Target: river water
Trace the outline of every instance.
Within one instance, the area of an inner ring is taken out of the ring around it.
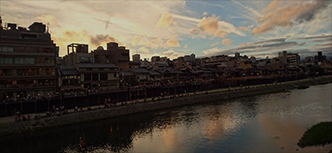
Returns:
[[[0,139],[1,153],[8,152],[18,153],[29,152],[79,152],[79,143],[82,142],[83,147],[86,151],[97,152],[181,152],[185,153],[206,152],[302,152],[329,152],[332,148],[332,143],[323,147],[310,147],[300,148],[296,144],[306,130],[317,123],[324,121],[332,121],[331,107],[332,105],[332,84],[324,84],[326,85],[311,86],[310,88],[301,90],[293,90],[286,92],[218,102],[204,104],[137,114],[103,120],[62,127],[43,130],[34,132],[2,137]]]

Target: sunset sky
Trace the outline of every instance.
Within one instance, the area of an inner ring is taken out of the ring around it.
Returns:
[[[294,53],[299,53],[302,58],[316,55],[318,51],[322,51],[324,55],[332,56],[332,0],[275,0],[271,1],[259,0],[223,0],[219,1],[213,0],[195,0],[191,1],[163,0],[153,0],[149,1],[143,0],[113,0],[109,1],[103,0],[90,1],[86,0],[54,0],[50,1],[32,0],[21,1],[7,0],[0,0],[0,11],[3,23],[16,23],[20,26],[27,27],[36,21],[45,23],[49,25],[49,30],[56,45],[60,47],[60,56],[64,56],[66,52],[66,46],[71,43],[84,43],[89,44],[89,50],[93,50],[100,46],[106,47],[107,42],[115,41],[129,49],[132,54],[137,53],[141,54],[141,58],[150,58],[155,55],[166,56],[171,59],[193,53],[198,57],[207,57],[215,55],[232,55],[236,52],[246,55],[261,58],[277,56],[277,52],[285,50]]]

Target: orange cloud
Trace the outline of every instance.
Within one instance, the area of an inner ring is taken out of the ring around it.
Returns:
[[[216,42],[216,43],[211,44],[211,47],[213,47],[220,44],[218,43],[220,42]]]
[[[258,22],[262,24],[253,29],[252,34],[255,35],[266,33],[272,30],[276,27],[291,27],[295,24],[299,24],[305,22],[310,21],[315,17],[316,13],[320,11],[321,9],[326,8],[331,1],[327,1],[315,0],[316,1],[306,3],[302,3],[290,4],[283,6],[272,8],[272,6],[279,5],[281,4],[278,2],[272,1],[269,6],[265,9],[263,11],[267,12],[266,13],[263,17],[258,18]]]
[[[245,31],[250,31],[251,29],[249,25],[246,27],[240,27],[237,29]]]
[[[190,30],[190,34],[195,36],[201,33],[202,32],[204,32],[210,35],[212,35],[212,39],[218,37],[224,38],[229,34],[223,30],[219,25],[220,19],[219,21],[219,17],[214,14],[212,16],[208,17],[203,17],[199,23],[198,22],[197,28],[194,28]],[[201,37],[204,39],[207,37],[205,36]]]
[[[205,12],[201,15],[205,16],[208,15],[208,14],[209,13]]]
[[[264,8],[262,12],[267,12],[276,8],[280,6],[283,2],[279,0],[274,0],[265,8]]]
[[[164,48],[178,47],[180,47],[180,45],[178,41],[179,40],[171,39],[167,41],[166,42],[164,46]]]
[[[167,13],[163,13],[165,14],[162,14],[158,22],[157,21],[157,26],[160,27],[167,27],[172,23],[174,18],[172,14]]]
[[[232,43],[231,39],[223,39],[222,42],[223,45],[228,46],[232,45]]]
[[[162,47],[164,46],[164,42],[161,38],[157,38],[153,40],[150,41],[147,37],[143,36],[135,36],[133,40],[130,43],[130,45],[135,46],[144,46],[149,47],[153,49],[157,49]]]
[[[40,22],[48,24],[53,27],[57,27],[61,26],[57,23],[57,20],[55,16],[53,15],[41,15],[43,16],[39,16],[35,18]]]
[[[91,36],[90,39],[90,43],[96,46],[99,46],[103,44],[104,43],[112,42],[116,42],[119,43],[119,41],[115,38],[111,36],[106,34],[107,35],[100,34],[99,35]]]
[[[200,27],[201,29],[209,34],[212,34],[217,30],[218,26],[219,17],[217,17],[217,16],[213,14],[212,16],[207,18],[205,17],[204,16],[198,25],[199,29]]]
[[[217,37],[224,38],[228,35],[228,33],[223,31],[224,30],[219,29],[214,33],[213,38]]]
[[[150,53],[149,49],[148,49],[145,47],[141,47],[137,50],[141,53],[146,54]]]
[[[183,48],[188,48],[188,47],[187,43]]]
[[[159,56],[166,57],[170,59],[175,59],[181,56],[182,56],[186,55],[184,53],[180,53],[173,50],[169,50],[165,52],[162,52],[158,53],[152,55],[154,56]]]

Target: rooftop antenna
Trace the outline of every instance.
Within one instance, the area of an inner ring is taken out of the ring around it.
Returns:
[[[1,0],[0,1],[0,30],[4,29],[3,28],[2,24],[2,20],[1,15],[2,17],[2,12],[1,5],[2,7],[1,3],[2,5]]]

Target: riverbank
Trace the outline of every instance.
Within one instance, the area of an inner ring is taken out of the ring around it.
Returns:
[[[192,92],[189,96],[176,98],[158,101],[141,102],[137,104],[133,105],[117,106],[109,108],[103,109],[92,110],[83,112],[71,112],[68,114],[59,116],[43,117],[35,121],[35,119],[23,122],[14,122],[14,118],[12,118],[12,121],[4,122],[0,122],[0,135],[6,135],[19,133],[33,131],[35,130],[74,124],[113,117],[143,112],[182,106],[203,103],[226,100],[236,98],[252,96],[286,91],[297,88],[302,85],[307,86],[330,83],[332,82],[332,76],[321,78],[309,79],[287,82],[280,84],[274,85],[276,84],[250,86],[249,88],[245,87],[241,87],[230,89],[221,89],[211,90],[206,94],[205,92],[193,94]],[[0,118],[1,121],[5,118]]]

